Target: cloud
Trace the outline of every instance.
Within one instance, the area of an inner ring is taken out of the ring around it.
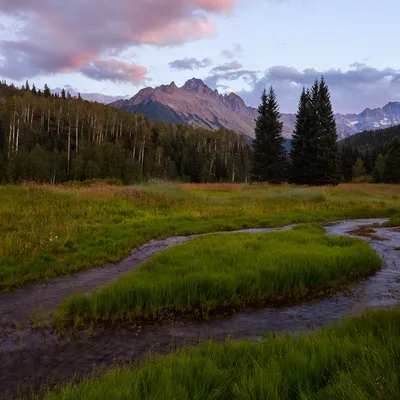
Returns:
[[[225,63],[224,65],[218,66],[212,69],[211,73],[216,73],[229,71],[234,70],[238,70],[242,68],[243,66],[236,60],[229,63]]]
[[[148,80],[147,75],[147,69],[137,65],[115,60],[97,60],[88,64],[80,70],[82,74],[90,78],[100,81],[113,81],[119,83],[125,83],[129,82],[134,83],[140,83]]]
[[[179,71],[182,70],[193,70],[207,67],[211,65],[212,61],[208,58],[204,58],[203,60],[199,60],[195,58],[194,57],[190,58],[185,57],[184,59],[180,59],[170,62],[169,65],[171,69]]]
[[[206,84],[212,88],[220,88],[220,89],[225,87],[225,85],[221,84],[220,85],[220,81],[233,81],[237,80],[242,79],[247,83],[251,85],[255,85],[255,84],[258,79],[258,72],[249,70],[238,70],[234,71],[230,71],[219,73],[215,73],[205,78],[204,81]]]
[[[355,62],[347,70],[331,69],[323,71],[310,68],[300,71],[292,67],[284,66],[273,66],[267,69],[264,76],[253,84],[251,90],[238,93],[249,104],[255,106],[259,103],[260,95],[263,89],[271,85],[276,89],[278,99],[281,103],[284,112],[292,112],[296,111],[299,97],[302,86],[311,86],[313,82],[323,74],[331,92],[331,96],[335,112],[346,113],[358,112],[367,107],[381,107],[389,101],[398,101],[400,96],[400,71],[391,68],[377,69],[362,63]]]
[[[211,14],[228,14],[236,7],[237,0],[99,0],[71,0],[67,2],[63,0],[0,0],[0,14],[18,19],[20,26],[18,37],[12,39],[4,39],[0,41],[0,75],[9,78],[19,80],[45,74],[92,69],[92,62],[98,63],[103,61],[103,55],[109,53],[118,54],[133,46],[144,44],[159,46],[175,45],[213,35],[215,31],[210,19]]]
[[[221,53],[225,58],[232,59],[236,57],[242,53],[243,49],[241,45],[237,43],[234,43],[232,49],[225,49],[221,51]]]

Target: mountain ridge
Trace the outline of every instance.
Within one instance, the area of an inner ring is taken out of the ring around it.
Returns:
[[[216,90],[210,88],[200,79],[192,77],[180,88],[173,81],[168,85],[162,85],[154,88],[150,87],[143,88],[134,96],[127,100],[117,100],[109,105],[126,111],[143,114],[155,122],[162,120],[167,123],[181,124],[213,130],[223,127],[252,138],[254,134],[255,120],[257,116],[257,109],[246,105],[243,99],[235,93],[221,94]],[[343,139],[363,131],[381,129],[400,124],[400,102],[390,102],[381,108],[371,109],[367,108],[358,114],[335,114],[339,139]],[[284,124],[283,133],[285,138],[290,139],[295,126],[296,114],[281,113],[281,119]]]

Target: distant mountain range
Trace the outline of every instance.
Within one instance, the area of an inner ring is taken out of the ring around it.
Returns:
[[[162,120],[167,123],[182,124],[214,130],[223,127],[227,128],[250,137],[254,137],[255,120],[257,116],[257,109],[246,105],[241,97],[233,93],[223,95],[210,88],[201,79],[191,78],[180,88],[173,82],[169,85],[164,85],[154,88],[149,87],[141,90],[129,100],[119,100],[109,105],[130,112],[134,112],[145,115],[154,122]],[[365,130],[376,130],[400,124],[400,102],[391,102],[383,107],[372,110],[368,108],[359,114],[335,114],[339,138],[343,139]],[[295,114],[282,114],[281,118],[284,124],[284,138],[291,138],[295,123]]]

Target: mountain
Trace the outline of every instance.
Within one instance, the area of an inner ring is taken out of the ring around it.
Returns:
[[[385,107],[372,109],[368,108],[363,111],[359,114],[349,114],[343,115],[337,114],[336,117],[338,128],[339,137],[342,139],[353,135],[360,132],[384,129],[396,125],[400,125],[400,102],[390,102],[384,106]]]
[[[146,115],[150,119],[154,121],[162,120],[167,123],[182,124],[214,130],[223,127],[232,130],[250,137],[254,137],[255,120],[257,116],[257,110],[246,105],[240,97],[234,93],[222,95],[208,87],[202,80],[193,78],[187,82],[179,89],[173,81],[170,85],[165,85],[155,88],[145,88],[138,92],[135,96],[128,100],[119,100],[109,105],[127,111]],[[290,139],[295,123],[295,114],[281,114],[284,122],[284,136]]]
[[[230,129],[250,137],[254,137],[255,120],[257,116],[257,109],[246,105],[240,97],[234,93],[222,95],[210,88],[201,79],[191,78],[180,88],[173,82],[169,85],[164,85],[154,88],[149,87],[141,90],[129,100],[119,100],[109,105],[127,111],[145,115],[154,122],[161,120],[167,123],[189,125],[213,130],[223,127]],[[344,139],[357,133],[367,130],[377,130],[400,124],[400,102],[390,102],[382,108],[371,109],[367,108],[359,114],[335,114],[339,139]],[[284,138],[291,138],[296,119],[295,114],[282,114],[281,118],[284,123]]]

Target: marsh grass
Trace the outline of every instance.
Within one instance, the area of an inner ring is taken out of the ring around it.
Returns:
[[[169,313],[186,314],[207,318],[208,314],[220,308],[232,308],[263,302],[270,303],[294,301],[336,290],[354,279],[375,272],[381,265],[381,261],[368,244],[354,238],[327,236],[321,226],[307,225],[297,227],[290,231],[253,234],[244,233],[207,235],[163,251],[142,265],[141,268],[126,275],[102,289],[88,296],[80,295],[70,298],[54,317],[55,324],[59,325],[73,320],[77,324],[89,321],[130,321],[161,318]]]
[[[175,184],[162,182],[126,187],[95,182],[57,186],[30,184],[0,187],[0,290],[5,290],[41,279],[49,279],[59,275],[65,275],[121,259],[135,247],[142,245],[150,239],[253,227],[270,227],[300,222],[330,221],[347,218],[387,216],[400,212],[400,185],[342,185],[336,188],[301,188],[290,186],[217,184],[201,185]]]
[[[212,341],[206,342],[197,347],[188,347],[165,356],[152,356],[137,366],[115,367],[107,372],[89,377],[78,383],[65,384],[44,394],[45,400],[86,400],[99,399],[108,400],[149,399],[240,400],[291,399],[302,400],[353,400],[357,399],[384,400],[398,400],[400,396],[400,340],[400,308],[375,311],[311,333],[268,335],[259,342],[229,340],[223,344]]]

